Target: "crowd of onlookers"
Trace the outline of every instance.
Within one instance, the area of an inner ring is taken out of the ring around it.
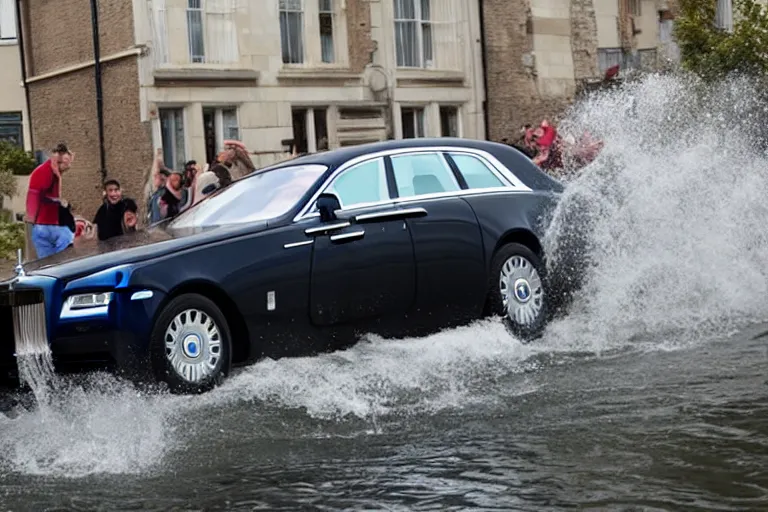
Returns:
[[[136,231],[139,223],[139,209],[136,200],[124,196],[119,181],[113,177],[103,183],[103,201],[92,221],[73,215],[70,205],[61,196],[62,177],[70,168],[74,159],[74,153],[64,144],[60,143],[51,152],[49,159],[38,166],[30,175],[26,203],[26,222],[31,225],[30,237],[38,259],[61,252],[79,239],[91,239],[95,237],[102,241]],[[174,217],[219,189],[252,172],[255,168],[245,146],[239,141],[227,140],[215,161],[202,167],[194,160],[188,161],[182,169],[170,169],[164,164],[162,148],[156,152],[151,171],[151,179],[146,191],[146,224],[150,225]]]

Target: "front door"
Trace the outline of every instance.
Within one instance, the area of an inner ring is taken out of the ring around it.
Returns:
[[[375,158],[350,167],[337,176],[325,191],[333,193],[339,198],[342,208],[336,220],[318,224],[309,231],[314,238],[310,290],[310,317],[313,324],[319,327],[347,325],[374,332],[389,331],[388,327],[401,322],[414,302],[416,274],[412,242],[406,221],[408,212],[403,213],[391,203],[389,185],[382,157]]]

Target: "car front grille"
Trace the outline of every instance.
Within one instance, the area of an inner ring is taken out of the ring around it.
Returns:
[[[21,289],[15,290],[0,286],[0,378],[16,374],[16,355],[37,354],[42,354],[49,351],[44,295],[41,289]]]

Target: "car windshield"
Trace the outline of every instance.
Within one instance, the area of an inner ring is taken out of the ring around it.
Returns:
[[[322,165],[301,165],[270,170],[233,182],[230,186],[225,188],[178,215],[167,227],[174,229],[218,226],[228,224],[245,223],[276,218],[289,212],[328,168]]]

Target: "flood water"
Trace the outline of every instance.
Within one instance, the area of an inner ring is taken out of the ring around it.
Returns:
[[[703,109],[685,98],[691,84],[679,79],[655,77],[581,107],[568,120],[606,140],[605,153],[590,171],[570,185],[568,200],[592,213],[590,258],[593,266],[569,316],[552,323],[542,340],[526,345],[511,337],[499,322],[487,321],[421,339],[391,340],[369,338],[347,351],[307,358],[264,361],[239,372],[221,388],[199,397],[147,395],[106,375],[89,375],[87,382],[60,380],[35,409],[19,408],[0,420],[0,510],[626,510],[768,510],[768,243],[764,232],[768,221],[768,161],[728,130],[727,114],[741,108],[749,86],[735,81],[712,92]],[[559,216],[548,239],[551,252],[572,228]],[[617,116],[630,97],[636,102],[634,117]],[[676,123],[677,145],[666,140],[671,123]]]

